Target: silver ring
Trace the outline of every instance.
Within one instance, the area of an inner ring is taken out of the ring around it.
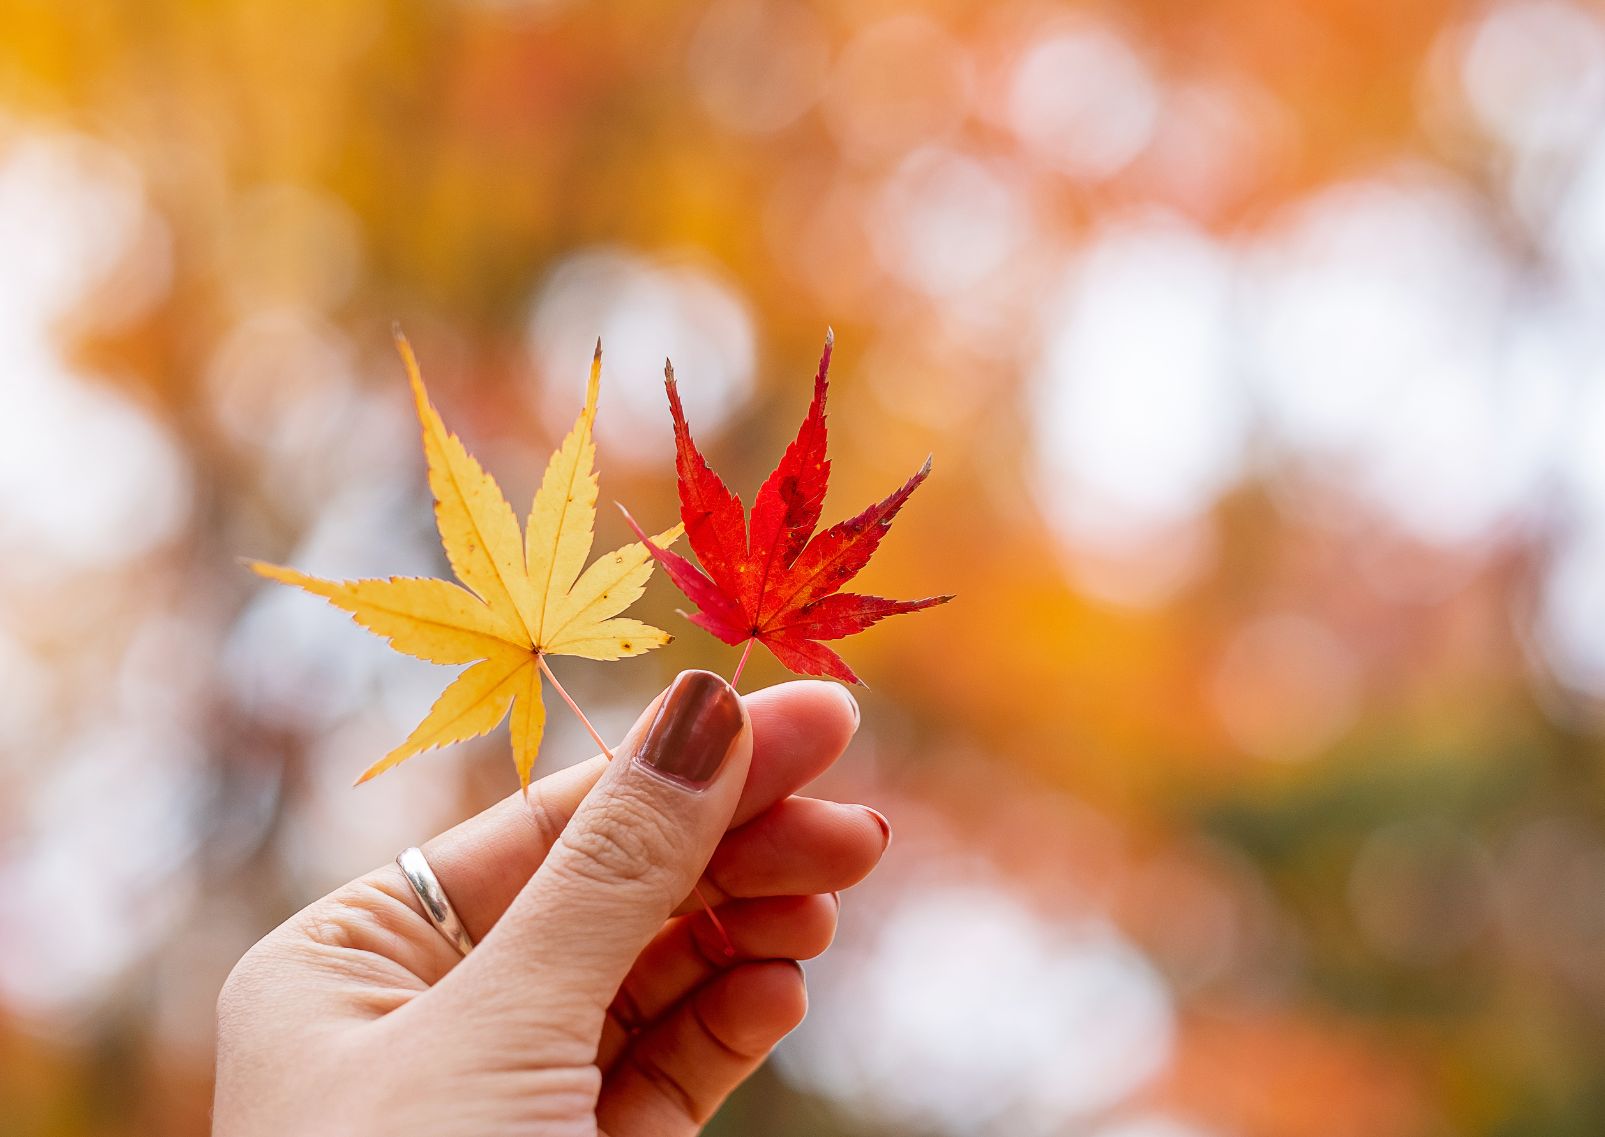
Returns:
[[[466,957],[474,945],[466,929],[454,910],[441,885],[421,850],[416,847],[408,847],[397,856],[396,862],[421,903],[427,918],[435,928],[461,955]]]

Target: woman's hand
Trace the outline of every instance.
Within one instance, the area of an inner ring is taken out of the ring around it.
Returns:
[[[883,819],[865,807],[789,796],[836,760],[857,728],[857,707],[843,688],[820,682],[792,682],[740,699],[717,675],[686,671],[645,711],[610,764],[600,756],[533,784],[527,805],[518,794],[425,844],[426,857],[477,946],[465,959],[426,920],[410,885],[393,863],[309,906],[261,941],[237,964],[220,997],[215,1133],[222,1137],[465,1135],[660,1137],[693,1134],[805,1013],[804,980],[795,961],[824,951],[834,934],[840,890],[858,881],[876,865],[890,837]],[[694,884],[716,906],[736,951],[733,959],[691,894]]]

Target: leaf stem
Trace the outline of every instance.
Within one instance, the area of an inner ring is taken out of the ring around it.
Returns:
[[[537,654],[537,662],[542,672],[563,700],[583,725],[610,762],[615,758],[614,752],[602,738],[588,717],[568,693],[546,662],[544,653]],[[735,958],[735,948],[726,929],[716,914],[713,907],[697,885],[693,885],[693,893],[704,908],[710,922],[721,938],[721,946],[726,958]]]
[[[755,638],[749,637],[743,651],[736,668],[730,680],[730,687],[735,688],[739,682],[755,642]]]
[[[733,959],[737,953],[728,932],[720,920],[711,904],[701,890],[699,885],[693,885],[692,892],[701,905],[709,921],[720,937],[720,945],[722,952],[726,959]]]
[[[613,751],[602,738],[587,716],[570,696],[547,664],[543,653],[537,655],[537,662],[542,672],[563,700],[579,720],[604,754],[611,761],[614,756]]]

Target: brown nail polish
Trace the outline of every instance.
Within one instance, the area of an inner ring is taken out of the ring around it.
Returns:
[[[892,840],[892,830],[888,820],[879,811],[867,806],[862,807],[874,819],[881,829],[883,836],[883,854],[889,847]]]
[[[720,676],[706,671],[687,671],[679,675],[663,698],[656,715],[634,756],[638,763],[689,788],[700,789],[712,781],[722,767],[743,727],[743,715],[738,695]]]

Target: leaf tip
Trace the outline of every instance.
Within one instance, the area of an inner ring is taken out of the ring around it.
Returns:
[[[392,336],[394,345],[410,375],[416,378],[418,369],[415,353],[409,339],[403,331],[399,321],[392,324]]]
[[[602,362],[601,340],[599,336],[588,376],[585,403],[581,413],[581,422],[588,428],[595,418],[599,392]]]
[[[643,543],[649,552],[655,557],[661,550],[645,532],[622,503],[616,501],[615,504],[623,515],[627,524],[639,541]]]
[[[835,334],[832,326],[827,326],[824,344],[827,349],[833,348],[835,341]]]
[[[294,571],[273,563],[257,559],[241,557],[238,562],[255,574],[266,579],[284,583],[292,583],[291,576],[299,576]]]
[[[416,356],[408,338],[401,332],[398,324],[393,329],[395,347],[402,361],[412,388],[420,419],[426,419],[431,409],[423,383],[420,369]]]

